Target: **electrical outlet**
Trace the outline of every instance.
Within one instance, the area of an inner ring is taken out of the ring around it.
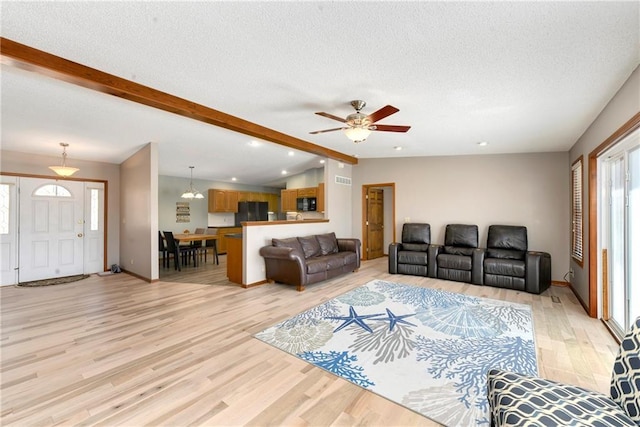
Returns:
[[[574,277],[574,270],[571,268],[570,267],[569,273],[571,277]]]
[[[131,259],[130,262],[131,265],[135,264],[134,263],[134,259]]]
[[[405,223],[409,223],[411,222],[411,218],[409,217],[405,217],[404,220]]]

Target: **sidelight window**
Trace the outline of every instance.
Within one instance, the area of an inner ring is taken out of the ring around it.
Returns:
[[[583,175],[583,156],[580,156],[577,161],[573,163],[571,170],[572,203],[571,214],[571,256],[582,268],[583,262]]]

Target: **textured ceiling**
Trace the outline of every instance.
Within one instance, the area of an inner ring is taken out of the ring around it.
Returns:
[[[219,110],[333,150],[362,158],[560,151],[568,151],[640,62],[640,2],[345,2],[1,2],[1,36],[62,57]],[[2,149],[60,155],[59,141],[69,142],[69,158],[119,163],[149,141],[159,142],[161,175],[189,176],[188,165],[195,165],[194,178],[224,181],[236,175],[239,183],[277,183],[282,168],[294,173],[319,165],[317,156],[299,152],[289,157],[288,149],[266,142],[256,148],[248,145],[252,138],[4,65],[2,69]],[[310,136],[309,131],[338,127],[341,123],[313,114],[319,110],[343,117],[353,112],[348,101],[365,99],[368,114],[389,103],[401,111],[379,122],[413,126],[406,134],[375,132],[362,144],[353,144],[339,131]],[[487,141],[489,145],[480,149],[478,141]]]

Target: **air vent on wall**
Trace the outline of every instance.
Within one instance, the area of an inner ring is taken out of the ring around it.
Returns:
[[[335,182],[336,184],[349,185],[350,187],[351,183],[351,178],[349,177],[345,177],[336,175],[335,178]]]

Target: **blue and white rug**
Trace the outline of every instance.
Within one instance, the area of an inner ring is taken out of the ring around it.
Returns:
[[[259,339],[445,425],[456,426],[489,425],[489,409],[486,394],[486,374],[490,368],[499,368],[537,376],[537,367],[531,306],[475,297],[409,285],[374,280],[362,286],[254,335]]]

